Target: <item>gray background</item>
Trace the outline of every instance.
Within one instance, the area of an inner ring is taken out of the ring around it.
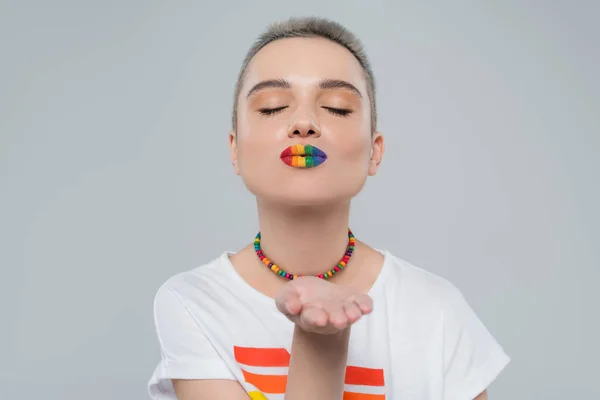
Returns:
[[[363,39],[376,72],[381,130],[386,134],[387,152],[380,171],[354,203],[352,226],[358,238],[453,281],[514,360],[491,389],[491,399],[599,399],[600,278],[599,101],[599,2],[569,1],[390,2],[360,1],[247,2],[71,1],[0,1],[0,313],[0,399],[146,399],[146,382],[160,357],[151,314],[153,297],[159,285],[172,274],[200,265],[226,250],[235,250],[251,241],[256,230],[255,202],[232,171],[228,157],[227,136],[235,76],[247,47],[269,21],[293,15],[314,14],[336,18]]]

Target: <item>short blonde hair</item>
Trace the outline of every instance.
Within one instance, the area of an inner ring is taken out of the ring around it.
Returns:
[[[354,55],[363,69],[367,87],[367,94],[370,102],[371,122],[372,133],[376,132],[377,118],[375,92],[375,81],[373,73],[363,46],[359,39],[352,33],[340,24],[329,19],[318,17],[293,17],[287,20],[273,23],[261,34],[248,52],[243,62],[238,78],[235,90],[232,120],[233,131],[237,133],[238,100],[248,66],[253,57],[266,45],[276,40],[288,38],[305,38],[318,37],[330,40],[344,47]]]

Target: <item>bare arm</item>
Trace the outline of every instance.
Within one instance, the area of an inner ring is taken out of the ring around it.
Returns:
[[[488,400],[487,391],[486,389],[484,392],[483,392],[474,399],[475,400]]]
[[[238,382],[230,380],[191,380],[173,379],[173,384],[178,400],[250,400],[249,396]]]
[[[293,337],[291,357],[285,400],[304,400],[309,398],[318,399],[342,399],[350,333],[350,327],[336,334],[328,335],[306,332],[296,326]]]

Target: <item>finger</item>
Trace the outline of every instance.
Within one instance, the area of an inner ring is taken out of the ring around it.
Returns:
[[[301,323],[305,326],[312,326],[323,327],[327,325],[328,321],[328,316],[326,312],[322,309],[314,307],[303,310],[300,315]]]
[[[287,312],[288,315],[297,315],[301,312],[302,308],[302,305],[298,296],[291,296],[291,297],[287,299],[284,303],[284,307]]]
[[[353,300],[353,301],[357,306],[363,315],[365,315],[371,313],[373,309],[373,302],[371,297],[365,294],[361,294],[356,296]]]
[[[331,306],[327,308],[327,313],[329,317],[329,323],[338,329],[342,329],[346,327],[349,322],[342,305],[337,306]]]
[[[344,311],[347,318],[350,324],[352,324],[358,320],[362,315],[362,313],[358,306],[355,302],[352,302],[344,304]]]
[[[302,306],[298,294],[294,289],[290,287],[290,289],[284,291],[279,295],[275,298],[277,309],[285,315],[297,315],[301,310]]]

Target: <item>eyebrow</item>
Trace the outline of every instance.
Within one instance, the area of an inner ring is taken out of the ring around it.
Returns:
[[[318,83],[318,87],[320,90],[345,89],[355,93],[359,98],[363,98],[361,92],[353,85],[347,81],[336,79],[323,79]],[[268,88],[290,89],[292,86],[290,82],[282,78],[278,79],[271,79],[262,81],[254,85],[249,91],[246,98],[259,91]]]
[[[253,86],[248,92],[247,97],[249,97],[254,93],[267,88],[280,88],[287,89],[291,88],[291,84],[286,79],[280,78],[282,79],[275,79],[265,80],[258,83]]]
[[[324,79],[319,82],[318,88],[322,90],[335,89],[345,89],[354,92],[358,97],[362,98],[361,92],[355,86],[350,83],[346,81],[335,79]]]

